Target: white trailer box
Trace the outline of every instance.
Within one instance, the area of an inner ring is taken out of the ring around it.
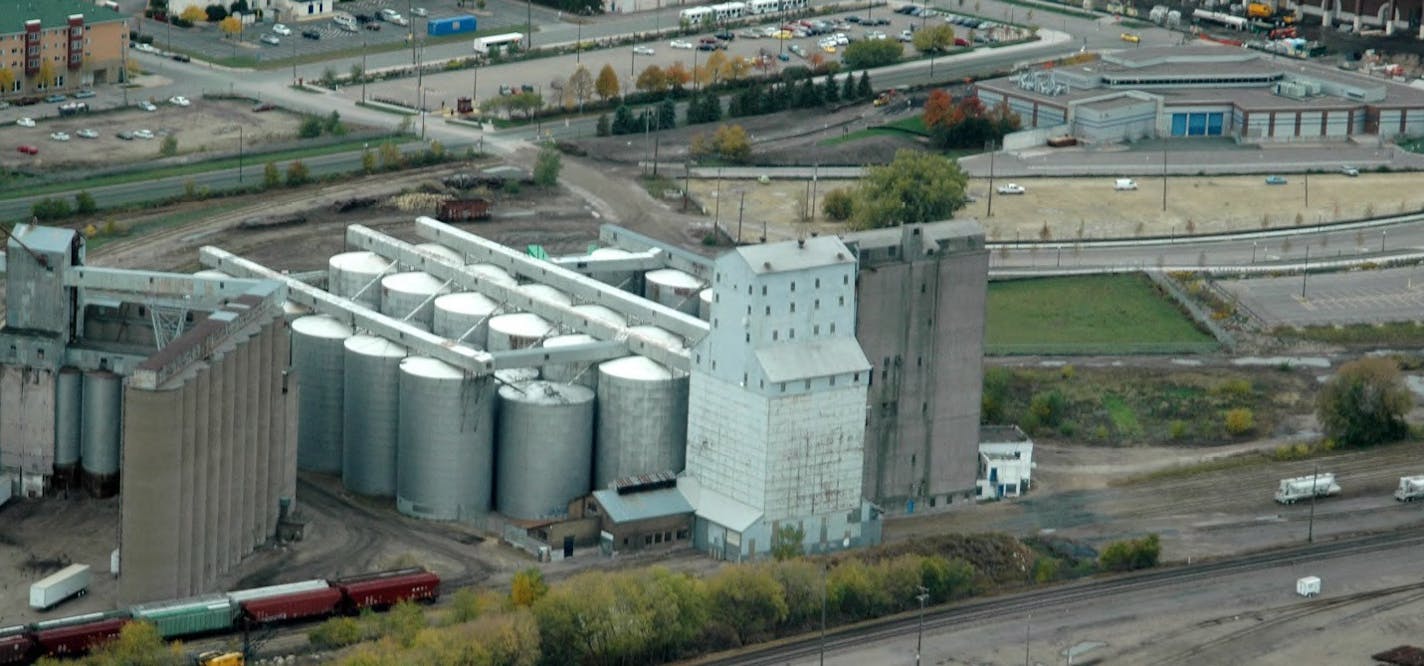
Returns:
[[[1321,578],[1314,576],[1298,578],[1296,590],[1300,596],[1309,597],[1315,596],[1319,594],[1321,590]]]
[[[1341,492],[1341,487],[1336,483],[1333,473],[1322,473],[1318,475],[1313,475],[1280,480],[1274,501],[1284,504],[1291,504],[1297,501],[1308,499],[1313,496],[1318,497],[1332,496]]]
[[[35,609],[48,609],[71,597],[83,594],[90,583],[91,574],[89,565],[74,564],[33,584],[30,589],[30,606]]]
[[[1417,499],[1424,498],[1424,476],[1408,476],[1400,478],[1399,486],[1394,496],[1398,501],[1413,501]]]

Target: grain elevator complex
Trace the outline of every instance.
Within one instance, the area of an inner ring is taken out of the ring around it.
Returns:
[[[278,521],[297,508],[296,469],[334,476],[352,493],[379,498],[411,518],[470,523],[495,534],[518,530],[622,549],[643,546],[616,524],[636,520],[658,525],[656,543],[684,541],[718,558],[741,559],[767,553],[784,527],[798,527],[809,552],[878,542],[882,514],[966,505],[975,488],[987,253],[977,224],[948,222],[736,248],[710,260],[613,226],[602,228],[600,249],[576,257],[535,258],[436,219],[416,219],[417,245],[361,226],[346,229],[347,252],[329,258],[325,275],[289,275],[212,246],[200,250],[204,271],[192,276],[86,267],[82,239],[71,231],[21,225],[6,247],[7,315],[0,355],[0,479],[33,496],[77,482],[95,494],[118,492],[122,501],[120,597],[127,603],[202,593],[277,532]],[[584,512],[596,503],[608,509],[596,518]]]

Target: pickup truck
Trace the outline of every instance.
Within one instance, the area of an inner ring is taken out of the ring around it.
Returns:
[[[1021,195],[1026,192],[1025,188],[1015,183],[1009,183],[997,187],[996,192],[1002,195]]]

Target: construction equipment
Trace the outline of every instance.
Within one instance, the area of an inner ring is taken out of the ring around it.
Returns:
[[[196,666],[244,666],[245,662],[244,655],[240,652],[209,651],[200,654],[195,658],[194,662]]]

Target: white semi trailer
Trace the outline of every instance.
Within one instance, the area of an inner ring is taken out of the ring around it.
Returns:
[[[1281,480],[1274,500],[1283,504],[1292,504],[1298,501],[1314,497],[1323,497],[1335,495],[1341,492],[1341,488],[1335,481],[1333,473],[1323,473],[1316,475],[1311,475]]]
[[[30,592],[30,606],[35,609],[43,610],[48,609],[72,597],[79,596],[85,593],[91,580],[90,565],[74,564],[31,585]]]
[[[1394,495],[1395,498],[1400,501],[1413,501],[1417,499],[1424,498],[1424,475],[1419,476],[1408,476],[1400,478],[1399,486]]]

